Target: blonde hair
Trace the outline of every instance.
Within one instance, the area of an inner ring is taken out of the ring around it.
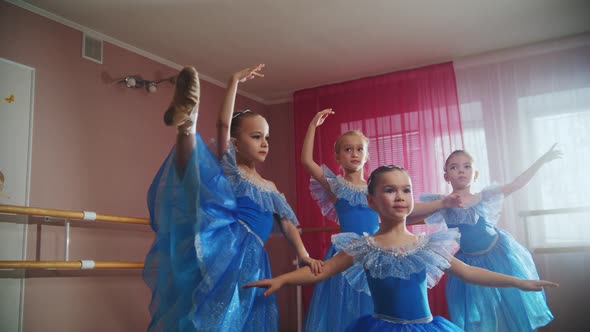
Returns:
[[[346,136],[357,136],[361,138],[364,142],[365,147],[368,147],[369,143],[369,139],[359,130],[352,130],[342,134],[336,141],[334,145],[334,150],[337,155],[340,151],[342,138]]]
[[[455,156],[461,154],[465,155],[467,157],[471,160],[472,163],[474,163],[474,159],[471,154],[464,150],[455,150],[448,156],[445,162],[444,169],[445,174],[447,171],[447,167],[450,159]]]

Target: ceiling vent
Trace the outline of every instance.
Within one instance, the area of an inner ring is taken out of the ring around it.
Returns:
[[[84,33],[83,35],[82,52],[82,57],[97,63],[102,64],[103,58],[103,41],[100,39],[91,36]]]

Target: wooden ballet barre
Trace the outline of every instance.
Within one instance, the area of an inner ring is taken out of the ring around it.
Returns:
[[[525,217],[529,217],[549,215],[563,214],[580,213],[586,213],[590,212],[590,206],[583,206],[579,207],[567,208],[552,209],[536,210],[520,211],[518,216]]]
[[[301,232],[304,233],[312,233],[323,232],[340,231],[340,227],[338,226],[329,226],[325,227],[311,227],[301,228]]]
[[[7,205],[0,204],[0,213],[5,213],[26,215],[33,216],[43,216],[68,219],[91,221],[98,221],[118,223],[137,224],[142,224],[149,225],[149,219],[145,218],[118,216],[98,213],[85,211],[73,211],[54,209],[50,209],[30,207]]]
[[[108,261],[77,260],[79,261],[0,261],[0,269],[55,269],[78,270],[101,269],[141,269],[145,266],[143,262],[130,262]]]

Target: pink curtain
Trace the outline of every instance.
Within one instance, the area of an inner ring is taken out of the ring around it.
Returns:
[[[408,70],[300,91],[294,93],[294,117],[296,160],[300,160],[302,144],[309,123],[316,113],[325,108],[331,108],[336,112],[317,130],[314,148],[314,159],[320,164],[325,164],[337,174],[340,170],[334,158],[334,143],[337,137],[344,132],[355,129],[361,130],[370,140],[369,161],[366,165],[365,178],[375,168],[384,164],[395,164],[404,166],[412,177],[415,196],[423,192],[443,193],[448,190],[442,176],[444,158],[453,150],[463,147],[458,100],[452,63],[445,63],[416,69]],[[309,176],[299,163],[296,168],[296,178],[298,217],[303,228],[332,226],[336,225],[322,216],[309,192]],[[304,239],[307,249],[313,257],[322,257],[330,244],[330,233],[304,233]],[[436,296],[431,303],[435,314],[445,314],[444,297]],[[304,302],[308,302],[311,291],[311,288],[304,290]]]

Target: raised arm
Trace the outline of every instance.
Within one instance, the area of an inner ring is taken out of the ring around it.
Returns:
[[[233,74],[228,83],[226,93],[217,120],[217,156],[220,160],[229,146],[231,122],[235,104],[235,100],[239,83],[244,82],[259,77],[264,77],[264,75],[259,72],[264,68],[265,64],[259,64],[259,65],[244,69]]]
[[[541,291],[545,287],[558,287],[559,285],[553,282],[542,280],[528,280],[516,278],[511,276],[494,272],[484,269],[468,265],[453,257],[451,261],[451,266],[448,271],[468,283],[482,286],[506,288],[507,287],[515,287],[527,291]]]
[[[313,274],[321,273],[323,268],[324,263],[323,261],[314,259],[310,257],[304,245],[302,240],[298,229],[287,219],[284,218],[280,220],[281,225],[281,229],[285,237],[295,251],[298,259],[303,265],[309,266]]]
[[[330,109],[324,109],[316,114],[310,123],[304,139],[301,156],[301,162],[306,171],[328,191],[332,192],[327,182],[324,177],[323,169],[313,160],[313,150],[316,130],[325,120],[328,116],[335,113]]]
[[[286,285],[300,285],[319,282],[345,270],[353,265],[354,261],[352,257],[343,252],[339,252],[339,253],[325,262],[323,272],[319,274],[314,274],[309,267],[304,267],[299,269],[282,275],[272,279],[267,279],[253,282],[244,286],[245,288],[256,287],[268,288],[263,295],[267,296],[275,292],[283,286]]]
[[[461,197],[457,194],[453,194],[446,196],[441,199],[433,201],[416,203],[412,212],[407,218],[407,224],[414,224],[418,222],[423,220],[438,210],[444,208],[463,208],[464,206]]]
[[[512,182],[501,187],[501,192],[506,196],[520,189],[527,184],[543,165],[549,162],[562,157],[563,153],[558,149],[556,149],[557,142],[550,149],[537,160],[526,170],[516,178]]]

